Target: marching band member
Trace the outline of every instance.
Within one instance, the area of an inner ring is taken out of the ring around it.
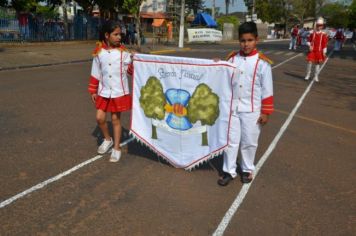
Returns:
[[[335,41],[334,46],[334,51],[340,51],[342,47],[343,41],[344,43],[345,37],[343,31],[340,27],[336,32],[334,37]]]
[[[305,80],[309,80],[310,76],[311,76],[312,64],[315,64],[315,71],[314,80],[319,83],[318,75],[319,77],[320,69],[320,65],[325,61],[326,57],[328,40],[328,36],[326,33],[322,32],[322,30],[324,26],[324,20],[323,18],[319,18],[316,23],[316,30],[315,30],[310,34],[307,45],[309,46],[309,52],[306,58],[308,62],[307,67],[307,74],[305,78]]]
[[[237,176],[236,170],[237,166],[237,156],[240,148],[241,153],[241,182],[246,183],[252,182],[253,176],[253,172],[255,168],[254,161],[258,144],[258,140],[262,125],[265,125],[268,121],[269,115],[274,111],[273,98],[273,85],[271,67],[271,61],[265,56],[257,51],[258,34],[255,22],[244,22],[239,28],[240,51],[231,53],[228,58],[229,62],[234,63],[237,67],[237,78],[233,85],[234,92],[233,109],[230,123],[229,144],[228,148],[224,151],[223,175],[218,181],[218,185],[225,186],[233,179]]]
[[[121,44],[121,32],[119,23],[108,21],[102,27],[100,34],[100,42],[98,43],[93,55],[94,57],[92,65],[91,75],[88,90],[91,95],[92,102],[94,103],[97,110],[96,115],[96,119],[99,127],[104,137],[104,140],[97,150],[100,155],[108,152],[113,145],[110,162],[118,162],[121,156],[120,139],[122,131],[120,117],[121,112],[130,110],[132,106],[132,99],[129,92],[128,79],[128,74],[132,74],[132,66],[131,55]],[[114,139],[110,135],[106,120],[106,112],[111,112],[111,117],[113,128]]]

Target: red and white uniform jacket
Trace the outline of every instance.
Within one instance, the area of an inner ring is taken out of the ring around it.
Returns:
[[[321,52],[325,54],[327,53],[328,35],[325,33],[321,31],[313,31],[310,35],[308,39],[307,45],[312,47],[312,52],[320,53]]]
[[[255,50],[250,55],[244,56],[243,52],[235,53],[231,53],[228,58],[228,61],[236,65],[237,69],[236,71],[237,75],[234,80],[233,85],[234,95],[233,106],[233,111],[240,112],[255,112],[259,111],[263,114],[270,114],[274,111],[273,94],[273,84],[271,68],[271,62],[267,57]]]
[[[127,74],[132,74],[132,65],[131,54],[122,46],[116,48],[110,49],[103,43],[98,43],[93,55],[94,56],[93,60],[89,85],[88,89],[89,93],[93,94],[97,94],[102,97],[109,98],[114,98],[129,94],[128,79]]]
[[[342,30],[337,30],[337,31],[334,37],[336,40],[341,40],[342,42],[345,38],[344,34],[343,34]]]
[[[293,27],[291,31],[291,33],[292,37],[296,37],[299,33],[299,31],[298,27]]]

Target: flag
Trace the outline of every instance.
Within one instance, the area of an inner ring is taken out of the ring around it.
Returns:
[[[134,66],[133,85],[133,102],[130,131],[133,136],[175,167],[189,170],[219,154],[227,147],[233,95],[232,87],[235,65],[224,61],[214,62],[212,60],[154,55],[135,54],[133,61]]]

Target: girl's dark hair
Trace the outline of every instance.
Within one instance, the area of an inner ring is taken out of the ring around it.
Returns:
[[[105,41],[105,34],[108,33],[110,34],[111,33],[117,28],[119,28],[121,29],[119,22],[108,20],[109,21],[105,21],[101,27],[99,34],[99,40],[101,41]]]
[[[239,36],[240,37],[244,34],[249,33],[253,34],[256,37],[258,37],[258,33],[256,23],[252,22],[244,22],[244,23],[240,25],[238,30]]]

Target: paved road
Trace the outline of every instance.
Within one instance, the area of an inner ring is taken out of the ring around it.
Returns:
[[[173,168],[136,142],[128,144],[128,153],[116,164],[109,163],[106,156],[41,189],[30,194],[0,209],[0,235],[183,235],[211,235],[217,228],[223,217],[242,188],[240,181],[234,181],[227,187],[219,187],[216,183],[222,163],[219,157],[191,172]],[[342,52],[333,54],[321,73],[320,83],[314,84],[274,150],[262,167],[240,207],[225,230],[225,235],[352,235],[356,230],[355,170],[356,118],[356,52],[349,44]],[[0,151],[1,155],[0,178],[0,200],[3,201],[82,162],[94,157],[100,135],[95,124],[95,112],[86,90],[90,68],[90,62],[66,65],[0,72]],[[262,133],[256,162],[259,161],[309,84],[304,81],[305,63],[303,51],[293,52],[286,50],[287,43],[261,43],[261,48],[277,65],[289,58],[293,59],[273,69],[276,105],[276,111]],[[208,58],[223,57],[232,49],[234,45],[194,45],[191,51],[174,53],[180,56]],[[129,128],[129,112],[123,115],[123,127]],[[124,139],[129,137],[124,131]]]

